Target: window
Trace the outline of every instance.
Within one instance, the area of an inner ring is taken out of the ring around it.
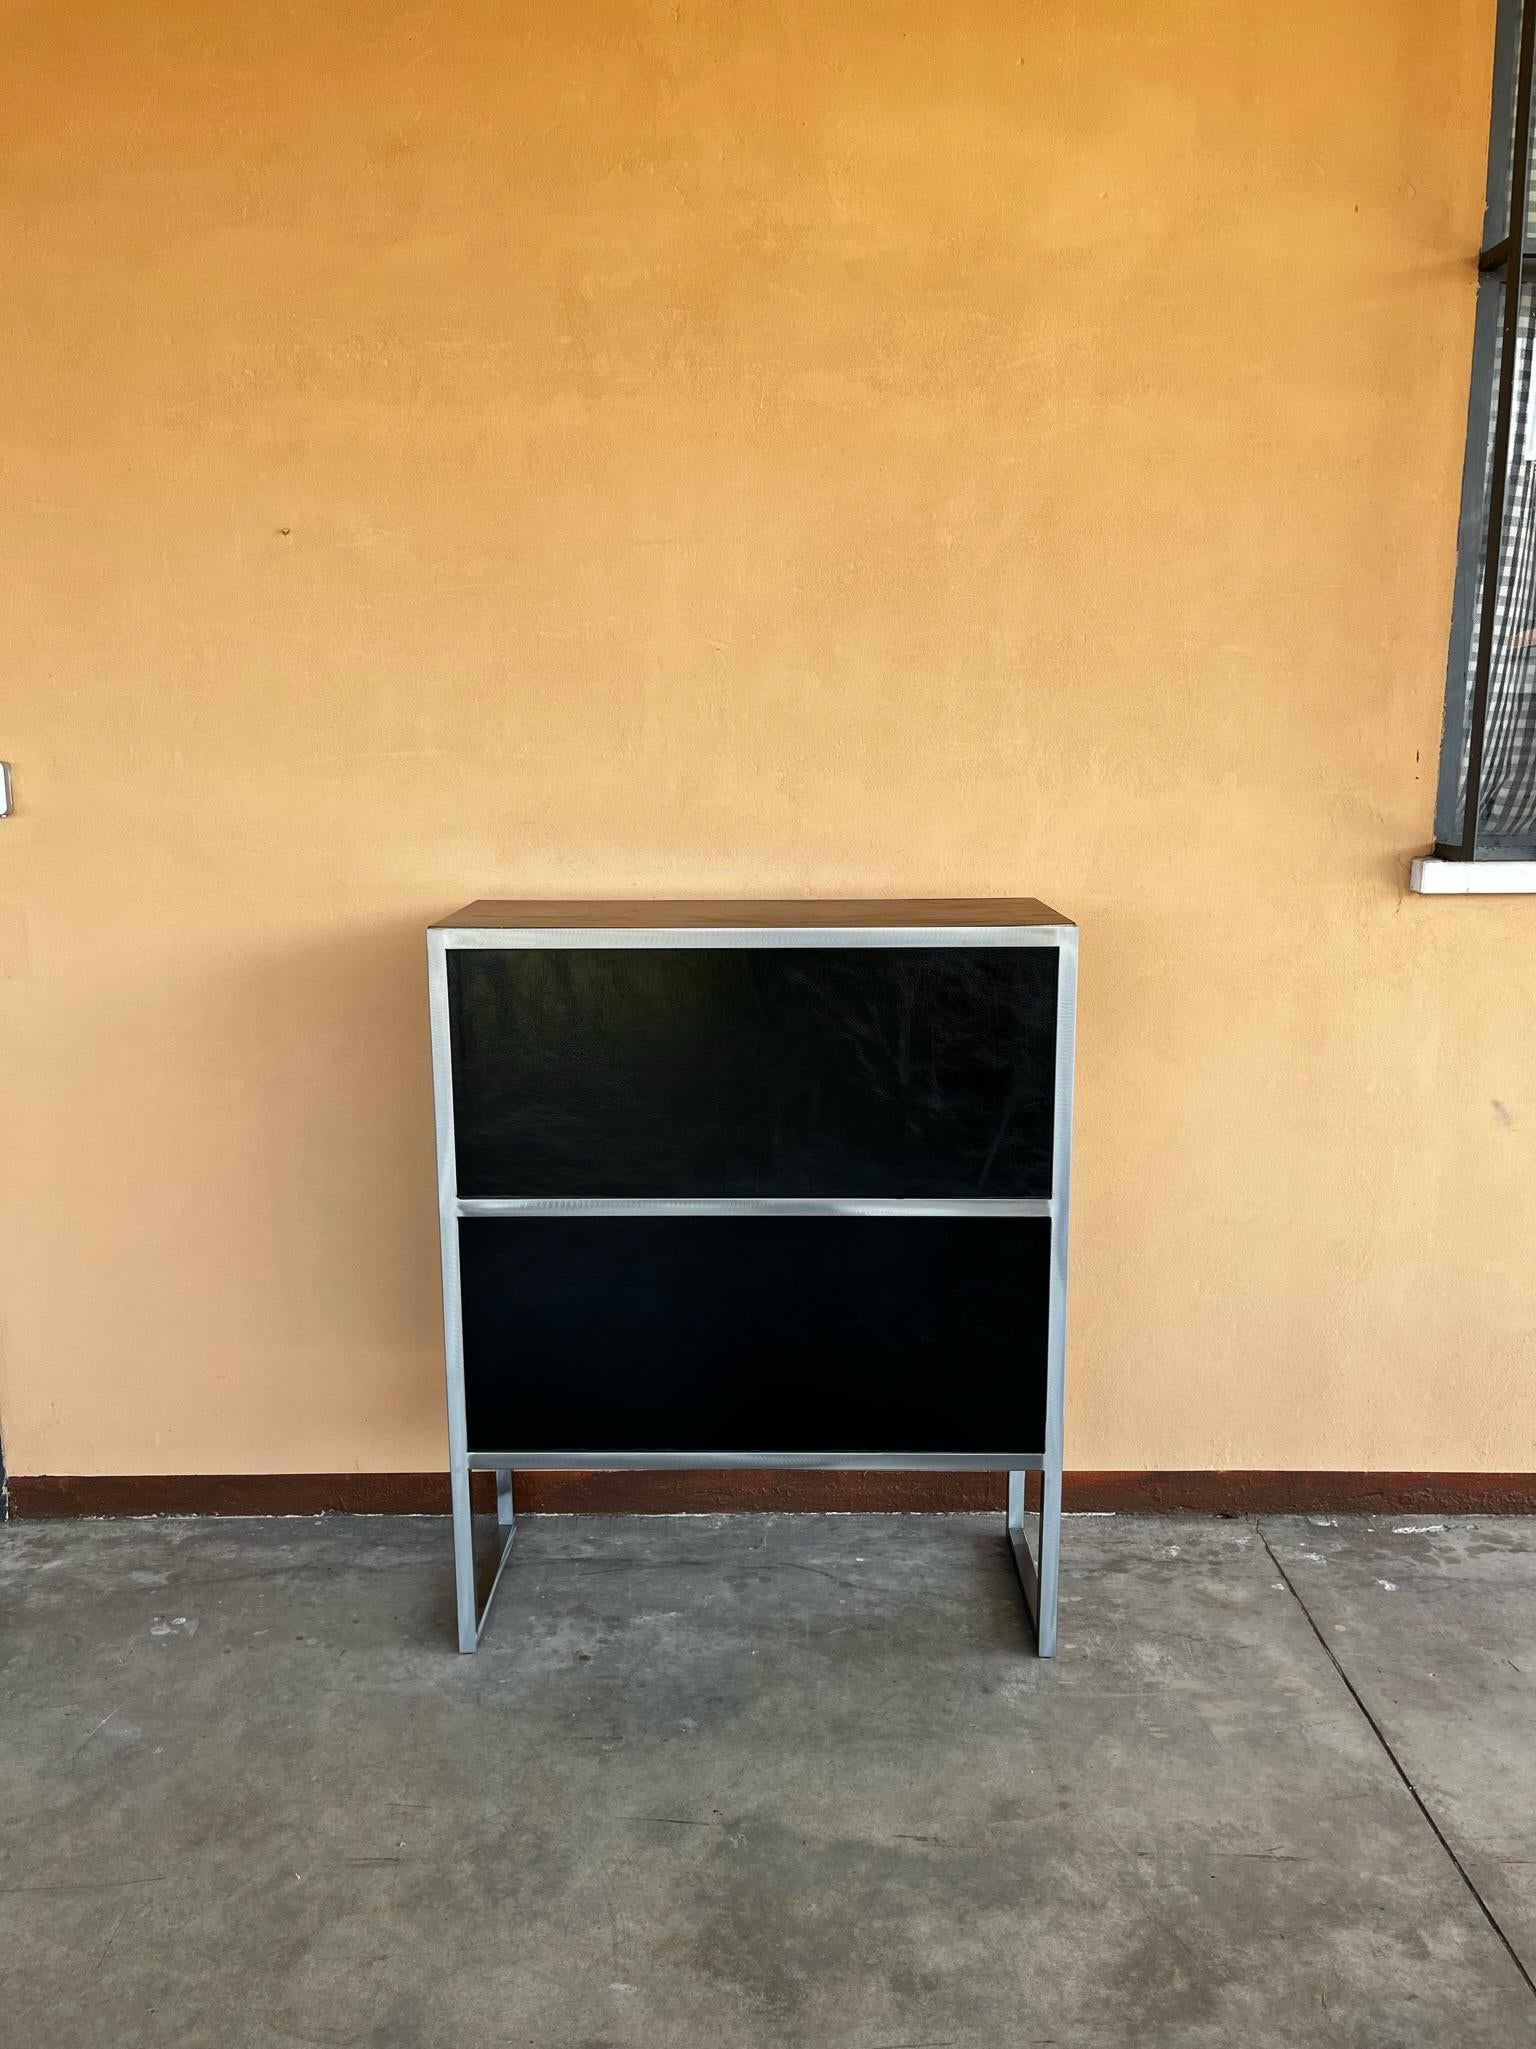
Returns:
[[[1533,48],[1536,44],[1536,1],[1501,0],[1495,69],[1493,129],[1477,311],[1468,451],[1464,481],[1436,830],[1436,869],[1446,862],[1536,862],[1536,408],[1532,402],[1533,343],[1536,339],[1536,209],[1532,206],[1531,136]],[[1460,886],[1500,886],[1491,873],[1484,884]]]

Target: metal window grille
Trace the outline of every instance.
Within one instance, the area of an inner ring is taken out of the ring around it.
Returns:
[[[1536,227],[1531,220],[1532,79],[1536,42],[1536,1],[1504,0],[1500,15],[1485,245],[1478,262],[1481,276],[1437,832],[1442,858],[1530,858],[1536,851],[1536,414],[1532,389],[1536,339]]]

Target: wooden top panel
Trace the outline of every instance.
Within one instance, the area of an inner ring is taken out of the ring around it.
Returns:
[[[821,899],[797,900],[479,900],[435,922],[430,929],[623,929],[803,927],[822,928],[1065,926],[1072,922],[1035,899]]]

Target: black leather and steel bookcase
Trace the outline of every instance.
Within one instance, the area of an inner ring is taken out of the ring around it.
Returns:
[[[997,1470],[1008,1474],[1006,1526],[1042,1657],[1054,1655],[1059,1567],[1068,1218],[1077,960],[1077,927],[1034,900],[970,901],[478,902],[431,927],[428,942],[459,1649],[475,1650],[513,1536],[513,1469],[762,1468]],[[495,1472],[500,1542],[482,1599],[477,1589],[470,1474]],[[1037,1556],[1025,1537],[1026,1474],[1041,1474]]]

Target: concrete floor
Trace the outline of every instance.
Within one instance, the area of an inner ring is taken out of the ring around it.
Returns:
[[[529,1521],[477,1658],[453,1653],[447,1525],[428,1518],[10,1525],[0,1539],[0,2043],[64,2049],[284,2049],[293,2043],[391,2049],[730,2049],[827,2044],[843,2049],[1186,2049],[1414,2049],[1536,2042],[1536,1521],[1068,1519],[1062,1658],[1034,1659],[998,1518],[781,1517]]]

